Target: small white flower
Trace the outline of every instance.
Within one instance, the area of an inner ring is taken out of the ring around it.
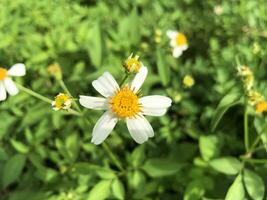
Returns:
[[[173,49],[173,57],[178,58],[181,54],[182,56],[183,51],[184,51],[188,48],[188,44],[186,36],[182,33],[177,31],[172,30],[168,30],[167,33],[166,33],[170,40],[170,45]]]
[[[140,144],[145,142],[149,138],[154,136],[154,131],[150,124],[144,116],[144,115],[157,116],[161,116],[165,114],[167,110],[171,105],[172,100],[168,97],[157,95],[148,96],[139,98],[137,94],[143,83],[147,75],[148,69],[144,66],[142,66],[131,83],[120,88],[117,82],[109,72],[106,72],[96,80],[92,81],[93,86],[103,97],[80,96],[79,102],[83,106],[90,109],[103,110],[107,110],[98,121],[93,129],[92,138],[91,142],[97,145],[102,143],[112,131],[119,119],[125,120],[130,134],[135,141]]]
[[[26,73],[26,69],[24,64],[20,63],[13,65],[9,70],[0,67],[0,101],[2,101],[6,100],[7,96],[7,92],[12,96],[16,95],[19,91],[15,83],[12,81],[11,77],[14,76],[24,76]]]

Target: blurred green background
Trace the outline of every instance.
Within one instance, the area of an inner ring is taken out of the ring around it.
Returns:
[[[253,70],[257,86],[267,98],[266,68],[267,64],[267,4],[266,0],[229,0],[225,1],[207,0],[179,0],[175,1],[157,0],[109,0],[97,1],[75,0],[71,1],[57,0],[0,0],[0,65],[9,66],[19,62],[26,63],[27,75],[16,80],[23,85],[51,99],[63,90],[60,85],[47,71],[49,65],[57,63],[62,67],[64,81],[75,98],[80,94],[95,96],[97,93],[90,83],[105,71],[110,71],[119,81],[123,72],[122,63],[132,52],[139,55],[141,60],[149,69],[148,77],[142,89],[143,95],[160,94],[171,96],[173,104],[166,116],[149,118],[156,136],[141,146],[132,140],[124,123],[119,123],[106,141],[125,169],[121,172],[109,157],[102,145],[96,146],[90,143],[93,126],[85,124],[83,118],[52,110],[51,105],[34,98],[23,92],[0,103],[0,200],[83,200],[124,199],[165,200],[176,199],[193,200],[202,199],[206,200],[219,199],[264,199],[264,189],[267,183],[266,149],[261,148],[250,157],[258,161],[249,160],[245,162],[240,156],[246,154],[243,139],[243,105],[238,105],[230,108],[223,117],[215,131],[210,130],[214,114],[219,118],[234,100],[216,110],[221,98],[232,91],[241,91],[242,87],[236,75],[236,56]],[[190,47],[177,59],[173,58],[166,33],[168,29],[178,30],[186,34]],[[254,140],[259,132],[265,134],[262,140],[267,141],[266,123],[264,116],[258,117],[252,113],[249,118],[250,140]],[[183,84],[183,77],[188,74],[195,78],[195,85],[187,89]],[[102,112],[86,110],[87,117],[96,122]]]

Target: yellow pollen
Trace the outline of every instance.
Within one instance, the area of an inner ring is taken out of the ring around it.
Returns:
[[[136,56],[132,58],[132,53],[125,62],[125,66],[128,72],[132,72],[137,73],[141,67],[141,63],[138,61],[139,57],[140,56]]]
[[[187,44],[187,40],[186,36],[182,33],[178,33],[176,37],[176,45],[178,46],[182,46]]]
[[[0,80],[4,80],[7,76],[7,70],[3,68],[0,67]]]
[[[116,94],[112,97],[110,99],[109,104],[110,102],[110,107],[113,113],[115,113],[118,117],[123,119],[129,117],[133,117],[137,115],[141,110],[141,106],[138,101],[138,96],[131,90],[129,86],[125,86],[116,92]]]
[[[263,101],[261,102],[256,105],[256,112],[259,113],[263,113],[263,112],[267,111],[267,102],[265,101]]]
[[[60,110],[58,109],[68,109],[70,107],[71,103],[71,99],[68,95],[62,93],[58,94],[55,98],[54,105],[53,105],[56,109]]]

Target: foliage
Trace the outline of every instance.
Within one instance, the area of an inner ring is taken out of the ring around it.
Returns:
[[[241,63],[250,66],[255,75],[256,85],[267,99],[266,80],[267,51],[264,46],[267,36],[267,2],[263,0],[245,0],[211,1],[186,0],[172,1],[161,0],[155,1],[145,0],[89,1],[45,0],[41,1],[29,0],[0,0],[0,55],[1,65],[8,66],[21,61],[27,66],[27,76],[15,80],[23,85],[51,99],[64,90],[61,83],[49,75],[47,69],[50,64],[57,63],[61,66],[65,82],[74,97],[82,94],[95,96],[96,92],[90,83],[105,71],[109,71],[119,80],[123,71],[122,62],[133,52],[140,56],[140,60],[149,68],[149,75],[142,90],[142,94],[160,94],[170,96],[173,100],[172,106],[166,115],[160,118],[148,118],[155,131],[155,137],[140,146],[131,139],[125,124],[120,123],[105,142],[119,160],[123,169],[119,168],[103,145],[96,146],[90,143],[93,123],[85,123],[84,118],[59,111],[55,113],[50,105],[22,92],[0,104],[0,198],[4,200],[60,200],[143,199],[183,199],[187,200],[208,199],[251,199],[260,200],[266,198],[265,190],[267,183],[266,143],[267,139],[266,124],[267,119],[264,115],[257,115],[252,107],[246,105],[241,84],[236,75],[236,55]],[[189,47],[179,59],[173,58],[166,33],[167,29],[176,29],[184,33],[189,41]],[[244,106],[248,117],[249,149],[244,144]],[[195,78],[195,86],[186,89],[182,83],[183,77],[189,73]],[[102,112],[85,110],[86,115],[94,124]]]

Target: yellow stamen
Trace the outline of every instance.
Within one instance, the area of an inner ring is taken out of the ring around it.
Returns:
[[[118,90],[114,96],[110,98],[110,102],[109,100],[111,110],[115,113],[118,117],[123,119],[129,117],[133,117],[137,115],[141,110],[141,106],[138,101],[138,96],[133,92],[129,86],[126,86]]]
[[[187,45],[187,40],[186,36],[182,33],[178,33],[176,37],[176,45],[179,46]]]
[[[125,62],[125,67],[127,70],[127,71],[131,73],[131,72],[136,73],[138,72],[142,65],[141,62],[138,61],[139,57],[139,56],[136,55],[135,57],[131,57],[134,55],[132,53],[127,59]]]
[[[55,111],[56,110],[64,109],[66,110],[70,108],[71,104],[71,97],[70,97],[66,94],[60,93],[55,97],[55,101],[53,101],[52,105]]]
[[[4,80],[7,76],[7,70],[3,68],[0,67],[0,80]]]
[[[263,101],[261,102],[256,105],[256,112],[259,113],[263,113],[263,112],[267,111],[267,102],[265,101]]]

